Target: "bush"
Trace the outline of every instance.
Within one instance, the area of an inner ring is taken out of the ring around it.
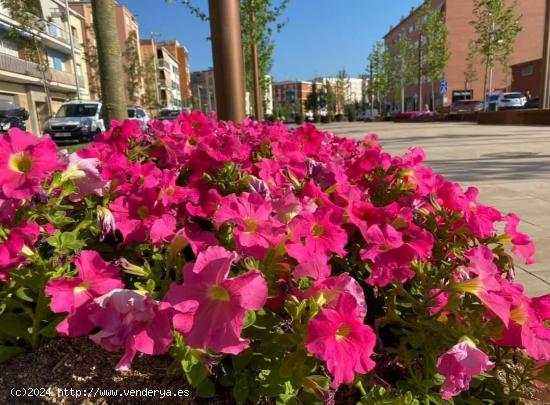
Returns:
[[[341,122],[343,119],[343,114],[339,113],[338,112],[335,116],[335,121],[337,122]]]
[[[302,114],[296,114],[295,117],[295,123],[298,125],[302,125],[304,122],[304,115]]]
[[[350,122],[354,122],[356,119],[356,111],[354,110],[350,110],[347,115],[349,123]]]
[[[314,121],[315,123],[319,123],[321,122],[321,118],[320,114],[316,113],[315,115],[314,113]]]
[[[548,382],[550,295],[529,299],[514,280],[512,253],[531,264],[535,248],[527,236],[518,231],[519,218],[479,203],[474,187],[466,190],[423,167],[424,152],[414,147],[401,157],[384,154],[374,135],[359,141],[336,137],[309,124],[292,131],[282,124],[263,124],[247,120],[239,126],[194,112],[171,122],[151,121],[145,134],[133,120],[118,124],[87,147],[68,156],[60,152],[48,137],[39,139],[15,129],[0,138],[0,271],[2,307],[0,317],[0,359],[5,360],[56,335],[87,336],[105,350],[125,352],[115,369],[128,370],[136,353],[157,355],[169,352],[174,359],[173,369],[183,374],[199,396],[209,397],[221,389],[230,389],[236,402],[256,403],[267,397],[282,403],[334,403],[336,395],[347,395],[341,404],[357,395],[363,403],[437,403],[454,398],[455,403],[504,403],[522,398],[532,386]],[[343,385],[354,391],[339,393]]]

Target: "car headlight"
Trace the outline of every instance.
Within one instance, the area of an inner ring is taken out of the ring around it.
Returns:
[[[4,131],[5,131],[9,130],[11,126],[11,122],[7,121],[8,122],[1,122],[0,125],[0,129]]]
[[[80,125],[82,130],[85,131],[91,131],[92,129],[92,120],[88,119],[87,120],[83,120]]]

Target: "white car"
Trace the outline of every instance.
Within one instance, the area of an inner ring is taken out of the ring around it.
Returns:
[[[99,101],[90,101],[74,100],[62,104],[55,116],[47,121],[43,132],[50,135],[55,142],[63,141],[90,142],[95,135],[105,130],[105,127],[102,112],[102,103]]]
[[[523,108],[527,100],[525,96],[521,93],[517,92],[510,92],[504,93],[494,94],[488,97],[487,101],[488,111],[494,111],[512,109]]]
[[[147,125],[148,120],[149,122],[149,117],[145,110],[139,107],[133,107],[127,109],[128,117],[129,119],[134,120],[140,121],[142,124],[142,129],[146,129]]]

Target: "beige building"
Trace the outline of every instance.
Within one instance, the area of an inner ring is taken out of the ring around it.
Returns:
[[[191,105],[191,95],[190,78],[189,57],[187,48],[183,46],[176,40],[159,42],[159,45],[167,49],[170,54],[176,57],[179,67],[179,76],[180,92],[182,105],[187,107]]]
[[[0,5],[0,108],[23,107],[30,113],[27,128],[36,134],[40,134],[47,119],[54,114],[64,101],[77,97],[76,77],[82,77],[86,71],[81,52],[75,49],[76,75],[73,67],[72,52],[69,37],[69,29],[74,34],[76,44],[83,33],[78,29],[84,17],[75,11],[71,12],[69,19],[66,18],[64,2],[59,0],[42,0],[38,3],[39,7],[35,28],[31,33],[20,31],[22,37],[31,35],[39,37],[43,50],[40,54],[44,63],[40,65],[30,60],[29,53],[20,41],[16,41],[10,34],[12,29],[21,25],[11,17],[11,12]],[[87,81],[82,79],[81,96],[87,96]]]

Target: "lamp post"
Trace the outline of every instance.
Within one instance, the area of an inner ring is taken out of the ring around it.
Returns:
[[[240,0],[209,0],[209,9],[213,59],[214,65],[215,87],[218,117],[223,120],[229,120],[239,123],[245,119],[245,106],[244,71],[240,23]]]
[[[541,92],[539,100],[539,108],[541,109],[550,108],[550,98],[550,0],[546,0],[545,18],[544,31],[544,44],[542,65]]]
[[[65,14],[67,23],[69,40],[70,42],[72,58],[72,62],[75,78],[75,82],[77,95],[77,99],[80,100],[81,98],[80,88],[80,84],[77,69],[75,48],[70,21],[70,10],[68,0],[65,0]]]
[[[150,34],[151,38],[151,42],[153,54],[154,70],[155,83],[156,93],[157,106],[160,106],[160,99],[159,86],[158,77],[157,56],[157,51],[156,46],[154,41],[154,37],[160,37],[161,34],[158,32],[151,32]]]

